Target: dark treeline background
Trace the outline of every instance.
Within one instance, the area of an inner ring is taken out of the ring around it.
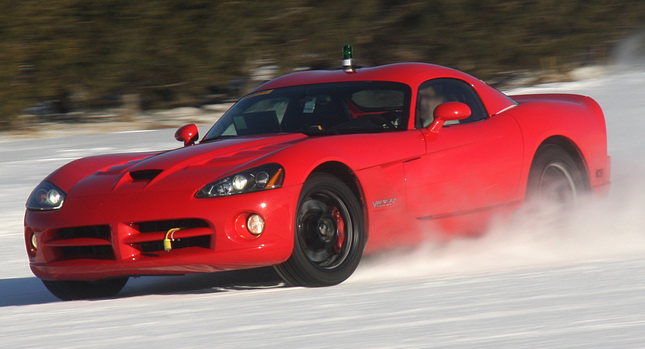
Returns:
[[[143,109],[205,104],[214,95],[244,93],[257,84],[268,66],[276,75],[304,68],[334,68],[340,65],[342,44],[353,43],[357,63],[365,66],[405,61],[425,61],[457,68],[487,80],[496,81],[509,72],[568,69],[587,64],[605,63],[616,42],[645,27],[645,2],[638,0],[609,1],[603,0],[438,0],[416,1],[376,0],[286,0],[274,1],[158,0],[154,1],[110,0],[4,0],[0,2],[0,129],[10,127],[12,119],[27,108],[55,100],[55,112],[61,113],[122,105],[129,100]]]

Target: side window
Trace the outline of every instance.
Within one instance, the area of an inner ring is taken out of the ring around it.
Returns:
[[[464,120],[452,122],[455,124],[460,124],[473,122],[482,120],[486,118],[487,114],[482,102],[473,88],[467,83],[461,80],[449,78],[441,78],[427,81],[420,85],[418,91],[416,109],[416,128],[428,127],[432,123],[434,109],[440,104],[446,102],[461,102],[467,104],[471,109],[471,116]]]

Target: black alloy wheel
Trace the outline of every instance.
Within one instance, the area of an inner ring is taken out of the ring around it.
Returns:
[[[363,218],[363,212],[360,204],[354,193],[344,182],[333,176],[326,174],[313,174],[304,185],[299,199],[295,222],[294,245],[292,256],[283,264],[276,266],[277,273],[288,283],[292,285],[313,287],[334,285],[342,282],[352,275],[359,264],[366,241]]]

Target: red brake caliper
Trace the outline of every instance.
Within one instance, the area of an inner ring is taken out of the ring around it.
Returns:
[[[338,232],[338,237],[336,246],[334,246],[336,252],[339,253],[344,243],[345,237],[345,224],[343,219],[340,213],[336,207],[334,207],[332,211],[332,215],[336,221]]]

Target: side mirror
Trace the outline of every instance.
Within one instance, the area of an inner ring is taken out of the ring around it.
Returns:
[[[430,132],[437,134],[446,121],[450,121],[461,120],[468,118],[471,114],[471,110],[469,106],[463,103],[459,102],[445,102],[436,107],[433,113],[434,119],[429,128]]]
[[[181,127],[176,131],[175,135],[175,139],[184,143],[184,146],[189,146],[195,144],[199,137],[198,129],[195,124],[189,124]]]

